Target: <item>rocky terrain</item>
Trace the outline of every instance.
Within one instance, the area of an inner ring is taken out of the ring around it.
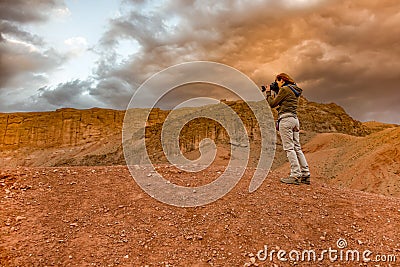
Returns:
[[[254,194],[247,191],[253,169],[249,168],[236,187],[221,199],[208,205],[195,208],[180,208],[161,203],[147,195],[134,181],[125,166],[105,166],[101,167],[45,167],[3,169],[0,174],[0,266],[188,266],[390,266],[398,266],[400,258],[400,199],[331,186],[314,177],[311,186],[282,185],[278,180],[286,171],[274,170]],[[225,169],[217,165],[197,174],[178,172],[171,165],[158,165],[156,170],[174,183],[182,182],[195,186],[218,176]],[[278,250],[297,251],[314,250],[317,258],[309,257],[290,260],[284,261],[277,259]],[[345,254],[355,250],[359,251],[361,259],[343,256],[340,261],[340,250]],[[275,250],[272,259],[256,253],[268,247],[268,254]],[[370,262],[363,262],[362,253],[367,250],[371,251]],[[329,259],[327,253],[321,258],[322,250],[337,250]]]
[[[0,114],[0,165],[13,167],[20,166],[32,166],[113,165],[124,164],[121,142],[121,132],[124,115],[124,111],[111,110],[94,108],[87,110],[68,109],[59,109],[54,112],[40,112]],[[359,136],[365,136],[374,130],[353,119],[340,107],[334,104],[321,104],[310,102],[302,97],[299,108],[299,116],[304,130],[309,133],[333,132]],[[198,141],[195,145],[192,140],[201,140],[206,137],[212,137],[218,144],[227,145],[228,139],[221,126],[199,119],[201,120],[187,125],[182,134],[182,148],[186,153],[198,148]],[[258,125],[252,113],[245,103],[238,102],[225,102],[241,116],[249,133],[251,133],[256,143],[259,139]],[[169,112],[153,108],[147,121],[146,130],[150,135],[154,135],[153,140],[159,134],[163,123]],[[139,109],[135,112],[138,117],[144,116],[144,111]],[[152,149],[160,151],[159,146]],[[187,112],[196,112],[195,108]],[[209,127],[209,131],[205,131],[204,127]]]
[[[353,119],[340,107],[335,104],[321,104],[310,102],[303,98],[299,102],[299,115],[302,129],[301,138],[305,151],[311,159],[310,165],[327,182],[370,192],[393,196],[400,196],[399,155],[399,126],[374,122],[362,123]],[[62,109],[52,112],[43,112],[0,114],[0,165],[4,167],[28,166],[33,167],[68,166],[105,166],[126,164],[121,143],[121,135],[124,111],[93,108],[88,110]],[[212,138],[218,147],[215,165],[227,165],[230,158],[229,134],[216,122],[205,118],[199,118],[190,121],[183,127],[180,136],[180,148],[189,159],[199,158],[199,143],[205,138]],[[161,131],[164,122],[170,112],[153,108],[146,123],[145,134],[147,150],[153,163],[164,164],[168,163],[161,145]],[[249,136],[251,149],[249,167],[257,166],[260,149],[260,133],[257,121],[248,106],[240,101],[222,101],[234,110],[243,121]],[[276,169],[280,167],[288,169],[287,160],[278,135],[275,157],[272,168]],[[145,121],[145,109],[137,109],[131,126],[140,130],[139,121]],[[180,117],[202,110],[200,108],[186,108],[179,111]],[[212,112],[220,112],[212,107],[207,107]]]
[[[273,169],[257,191],[249,194],[248,187],[256,165],[260,144],[260,134],[257,122],[245,103],[223,101],[239,114],[249,134],[251,151],[250,160],[245,173],[234,189],[222,198],[205,206],[193,208],[178,208],[159,202],[145,193],[134,180],[126,167],[121,144],[121,134],[124,112],[97,108],[86,110],[62,109],[52,112],[0,114],[0,266],[252,266],[398,266],[400,259],[400,149],[400,127],[374,122],[362,123],[353,119],[340,107],[334,104],[320,104],[301,99],[299,115],[302,124],[301,139],[312,173],[312,185],[282,185],[278,179],[287,175],[289,167],[278,137]],[[200,141],[207,137],[214,140],[218,149],[215,162],[206,170],[195,173],[180,171],[167,162],[160,145],[160,132],[169,111],[153,109],[144,131],[147,149],[158,173],[174,184],[193,187],[210,183],[222,174],[230,158],[230,145],[227,133],[219,124],[204,118],[192,120],[183,127],[180,136],[180,147],[187,158],[196,159],[199,155]],[[316,258],[289,258],[289,251],[315,251]],[[322,250],[336,250],[338,258],[321,257]],[[139,120],[132,120],[132,127],[140,129],[137,123],[145,114],[144,110],[135,110]],[[287,252],[285,262],[276,256],[279,250]],[[349,253],[360,252],[360,259],[345,257]],[[371,251],[367,261],[361,257],[364,251]],[[199,110],[186,109],[181,116]],[[263,258],[265,247],[272,256]]]

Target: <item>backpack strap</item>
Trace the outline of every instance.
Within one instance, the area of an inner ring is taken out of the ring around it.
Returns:
[[[293,87],[289,84],[290,85],[287,85],[293,92],[294,93],[296,97],[298,97],[302,94],[300,93]]]

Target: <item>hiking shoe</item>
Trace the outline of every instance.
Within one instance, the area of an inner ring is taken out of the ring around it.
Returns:
[[[306,175],[308,176],[302,176],[300,180],[301,183],[305,184],[310,185],[310,175]]]
[[[286,178],[282,178],[281,181],[282,183],[291,184],[299,185],[300,183],[300,179],[298,178],[292,177],[288,177]]]

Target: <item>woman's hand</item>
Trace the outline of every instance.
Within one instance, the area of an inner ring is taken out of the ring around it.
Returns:
[[[271,92],[270,87],[269,85],[265,86],[261,86],[262,90],[262,92],[270,93]]]

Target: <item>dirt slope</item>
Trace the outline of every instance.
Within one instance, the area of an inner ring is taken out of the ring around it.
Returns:
[[[177,208],[156,201],[142,191],[130,176],[126,167],[110,166],[104,167],[25,168],[0,170],[0,266],[7,266],[250,266],[251,261],[260,266],[360,266],[398,266],[400,259],[400,199],[328,186],[321,181],[313,181],[312,186],[293,186],[281,184],[278,179],[285,173],[276,170],[267,178],[259,190],[251,194],[247,192],[251,169],[232,191],[223,198],[207,206],[196,208]],[[261,260],[256,257],[257,252],[268,245],[268,252],[281,250],[290,251],[316,250],[319,257],[322,250],[331,248],[339,250],[337,244],[338,239],[345,239],[347,246],[341,250],[372,251],[371,260],[380,255],[394,260],[391,255],[397,256],[397,262],[371,262],[365,265],[361,262],[338,260],[331,262],[326,254],[323,261],[279,261],[275,252],[271,260]],[[158,171],[173,181],[184,181],[198,183],[214,177],[223,169],[215,167],[199,175],[175,172],[170,166],[159,166]]]
[[[375,121],[369,121],[367,122],[363,122],[362,125],[366,127],[372,133],[378,132],[386,129],[391,128],[397,127],[400,125],[384,123]]]
[[[306,154],[310,166],[315,177],[331,184],[391,196],[400,197],[400,127],[386,129],[386,130],[375,133],[365,137],[358,137],[334,133],[325,133],[316,135],[311,141],[304,145],[303,149]],[[279,169],[283,170],[289,168],[287,163]]]

